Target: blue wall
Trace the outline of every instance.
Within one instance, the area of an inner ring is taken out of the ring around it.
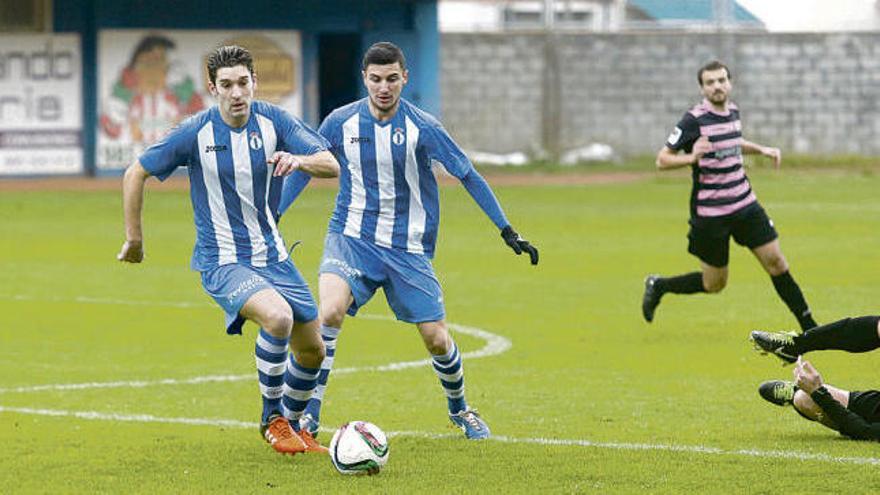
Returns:
[[[333,62],[318,60],[318,35],[324,33],[360,33],[361,43],[357,59],[368,45],[377,41],[391,41],[401,46],[407,56],[410,82],[404,92],[404,96],[431,113],[438,114],[440,109],[439,72],[439,41],[436,0],[380,0],[358,1],[334,0],[307,0],[285,3],[266,0],[211,0],[209,9],[204,8],[206,2],[194,0],[122,0],[115,2],[96,0],[55,0],[53,7],[55,32],[77,32],[82,36],[83,68],[85,161],[90,173],[94,171],[97,118],[97,32],[103,28],[122,29],[164,28],[171,29],[297,29],[302,33],[304,74],[304,119],[315,126],[318,122],[316,91],[309,88],[317,88],[317,64]]]

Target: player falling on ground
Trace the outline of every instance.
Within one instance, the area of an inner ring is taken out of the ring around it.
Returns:
[[[728,99],[732,87],[728,68],[716,60],[702,67],[697,74],[704,100],[684,114],[657,157],[657,166],[661,171],[691,166],[693,182],[690,206],[689,252],[700,259],[702,270],[671,277],[651,275],[646,278],[642,307],[644,319],[650,323],[664,294],[718,293],[725,287],[728,275],[729,241],[731,235],[737,243],[749,248],[770,276],[777,293],[794,315],[803,330],[816,326],[801,290],[789,272],[789,266],[781,251],[777,233],[772,222],[758,202],[743,168],[742,154],[759,154],[772,158],[776,167],[781,163],[780,149],[760,145],[743,139],[738,107]]]
[[[336,177],[340,167],[321,136],[278,107],[253,99],[257,82],[250,53],[239,46],[224,46],[215,50],[208,58],[209,89],[219,104],[184,121],[161,141],[151,147],[126,171],[123,184],[126,240],[117,258],[125,262],[140,263],[144,258],[141,216],[145,180],[152,175],[164,181],[178,166],[188,167],[197,236],[191,267],[200,272],[204,289],[225,310],[227,334],[240,334],[245,319],[260,325],[255,351],[262,400],[261,433],[277,452],[327,452],[312,436],[298,432],[298,421],[315,387],[325,353],[317,320],[317,309],[307,285],[291,261],[271,212],[276,210],[284,176],[295,170],[315,176]]]
[[[795,362],[800,355],[819,350],[842,350],[854,353],[868,352],[880,348],[880,316],[864,316],[853,318],[845,318],[826,325],[814,327],[799,335],[795,332],[780,332],[752,331],[750,337],[756,347],[763,353],[773,354],[788,364]]]
[[[489,186],[436,119],[399,96],[408,78],[404,54],[395,44],[385,42],[372,45],[364,55],[362,76],[369,96],[337,109],[324,120],[319,131],[330,143],[330,148],[341,164],[340,188],[325,243],[319,281],[322,333],[327,350],[317,389],[306,410],[302,427],[317,433],[322,398],[333,362],[337,340],[346,313],[353,316],[382,287],[388,304],[398,319],[417,326],[447,397],[450,420],[472,439],[487,438],[491,432],[483,419],[465,401],[462,356],[447,330],[442,292],[431,263],[439,221],[438,187],[430,165],[436,160],[461,181],[465,188],[501,232],[501,237],[517,254],[528,253],[532,264],[538,264],[538,251],[516,233],[509,223]],[[304,187],[307,177],[297,173],[286,181],[281,208],[282,213]]]
[[[848,437],[856,439],[880,440],[880,391],[875,390],[859,391],[846,391],[824,383],[818,371],[808,361],[798,361],[794,371],[794,382],[777,380],[765,382],[759,387],[759,393],[765,400],[779,406],[792,405],[801,416],[811,421],[815,421]]]

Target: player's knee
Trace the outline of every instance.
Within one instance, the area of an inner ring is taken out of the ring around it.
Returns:
[[[322,305],[321,308],[321,319],[323,324],[335,328],[340,328],[346,314],[346,310],[342,305],[334,304]]]
[[[272,335],[276,337],[283,338],[289,337],[294,321],[292,313],[289,308],[274,308],[263,315],[263,327]]]
[[[770,275],[775,276],[780,275],[784,273],[788,270],[788,266],[785,258],[781,255],[775,255],[765,260],[765,266]]]
[[[424,339],[427,350],[433,355],[441,355],[446,354],[451,346],[451,341],[449,338],[448,333],[444,331],[440,331],[435,333]]]

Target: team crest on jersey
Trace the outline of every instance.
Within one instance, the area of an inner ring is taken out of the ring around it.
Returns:
[[[395,128],[392,135],[392,142],[396,145],[402,145],[405,141],[405,136],[403,128]]]
[[[262,140],[259,135],[256,131],[252,131],[249,136],[249,144],[250,148],[256,151],[262,149],[263,145]]]

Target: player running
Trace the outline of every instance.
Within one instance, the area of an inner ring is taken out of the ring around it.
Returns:
[[[693,182],[690,206],[689,252],[700,259],[702,270],[671,277],[647,276],[641,309],[645,320],[651,322],[664,294],[718,293],[726,286],[728,273],[729,241],[731,236],[739,244],[749,248],[770,276],[777,293],[796,318],[803,331],[816,325],[802,292],[790,273],[788,264],[782,253],[774,225],[758,202],[743,168],[742,154],[760,154],[773,159],[777,168],[781,163],[780,149],[760,145],[743,139],[738,108],[728,97],[732,88],[728,67],[715,60],[702,67],[697,74],[704,100],[684,115],[657,156],[656,164],[661,171],[691,166]]]
[[[219,104],[184,121],[161,141],[147,149],[125,173],[123,184],[126,241],[117,257],[122,262],[140,263],[144,257],[141,215],[145,180],[152,175],[163,181],[179,166],[188,167],[197,236],[191,266],[201,273],[202,287],[226,312],[226,333],[239,335],[245,319],[260,325],[255,351],[262,402],[261,433],[278,453],[327,452],[312,436],[298,432],[299,419],[315,387],[325,351],[319,333],[316,306],[307,285],[291,261],[273,217],[285,175],[295,171],[319,177],[336,177],[340,167],[321,136],[278,107],[253,99],[257,83],[251,55],[246,49],[234,45],[217,48],[208,58],[209,89]]]
[[[450,419],[470,439],[485,439],[491,434],[487,424],[465,399],[461,353],[447,330],[442,291],[431,264],[439,221],[438,187],[430,165],[435,160],[460,181],[479,206],[498,228],[504,241],[518,254],[527,253],[533,265],[538,264],[538,251],[512,228],[489,186],[437,120],[399,96],[408,78],[404,54],[395,44],[384,42],[372,45],[364,55],[362,76],[369,96],[337,109],[327,116],[318,131],[330,142],[330,148],[342,166],[336,207],[331,217],[320,270],[319,287],[322,324],[321,331],[327,351],[316,391],[309,403],[302,421],[302,428],[317,433],[322,398],[333,362],[337,340],[346,313],[353,316],[382,287],[388,304],[398,319],[417,326],[447,398]],[[304,187],[308,177],[298,173],[286,181],[280,212],[284,211]]]

